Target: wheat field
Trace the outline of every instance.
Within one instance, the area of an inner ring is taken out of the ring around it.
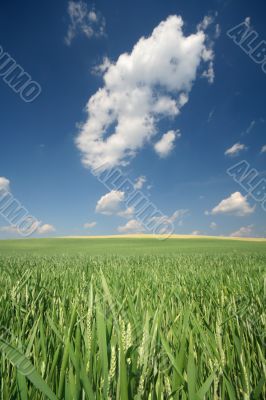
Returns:
[[[127,256],[123,254],[109,255],[92,255],[83,253],[38,255],[17,253],[12,255],[2,254],[0,258],[1,273],[0,280],[1,355],[0,372],[1,399],[158,399],[207,400],[264,399],[266,395],[265,386],[265,347],[264,280],[266,255],[264,251],[223,252],[223,244],[220,253],[187,251],[174,254],[138,254]]]

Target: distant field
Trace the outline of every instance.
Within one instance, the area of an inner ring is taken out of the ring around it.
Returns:
[[[266,241],[235,240],[215,238],[200,238],[168,239],[164,240],[147,238],[87,238],[37,239],[15,240],[4,240],[0,241],[0,255],[23,254],[50,255],[67,254],[108,255],[162,255],[193,254],[197,253],[204,254],[221,254],[233,252],[242,253],[255,253],[266,254]]]
[[[163,240],[143,238],[126,238],[98,239],[41,239],[0,241],[0,398],[4,400],[14,399],[25,400],[113,400],[262,400],[266,399],[265,374],[265,290],[266,242],[200,238]]]

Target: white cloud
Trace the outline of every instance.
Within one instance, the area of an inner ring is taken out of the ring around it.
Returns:
[[[250,17],[246,17],[244,21],[248,28],[250,28],[251,18]]]
[[[141,223],[141,222],[137,221],[139,220],[132,219],[125,224],[126,225],[118,226],[117,230],[121,233],[140,233],[144,231],[145,230]]]
[[[94,222],[89,222],[84,224],[83,227],[86,229],[90,229],[96,226],[97,224],[97,222],[93,221]]]
[[[36,220],[36,225],[37,228],[35,232],[40,234],[44,234],[52,232],[56,231],[55,230],[54,226],[49,224],[37,225],[41,222],[37,222]],[[9,225],[11,226],[6,226],[0,227],[0,232],[4,232],[8,233],[19,234],[21,233],[19,229],[14,225]],[[9,191],[10,189],[10,182],[7,178],[3,177],[0,177],[0,190]]]
[[[245,216],[250,214],[254,212],[256,206],[252,207],[251,207],[247,200],[248,199],[239,192],[236,192],[232,194],[227,198],[221,201],[217,206],[213,208],[210,214],[214,215],[219,214],[227,214],[239,216]]]
[[[125,192],[121,191],[112,190],[112,191],[101,197],[98,201],[96,207],[96,212],[99,213],[106,215],[116,215],[125,218],[132,218],[134,214],[134,207],[129,207],[125,209],[123,209],[123,203],[125,196]]]
[[[197,29],[198,31],[202,30],[206,30],[209,26],[210,25],[214,22],[215,18],[213,15],[207,15],[205,16],[204,16],[203,20],[197,25]]]
[[[55,231],[55,227],[53,225],[49,224],[43,224],[38,227],[37,232],[39,234],[45,234],[50,233]]]
[[[191,235],[196,236],[200,235],[202,233],[198,230],[195,230],[191,232]]]
[[[166,229],[169,229],[169,226],[171,226],[175,223],[179,224],[178,225],[178,226],[182,226],[184,217],[188,215],[189,214],[189,210],[187,209],[177,209],[170,217],[166,216],[152,217],[151,220],[152,221],[156,222],[159,226],[159,224],[165,225],[165,228],[162,226],[161,231],[161,233],[166,233],[165,230]]]
[[[233,156],[239,155],[238,154],[242,151],[247,149],[247,147],[243,144],[239,143],[235,143],[234,145],[226,150],[224,154],[226,155]]]
[[[187,93],[181,93],[179,97],[178,103],[180,108],[182,107],[188,102],[189,98]]]
[[[101,75],[106,72],[111,65],[111,62],[108,57],[104,57],[103,60],[102,64],[94,66],[91,71],[93,74],[97,75]]]
[[[207,123],[211,122],[212,119],[215,111],[214,107],[209,113],[207,122],[209,122]]]
[[[112,190],[112,191],[101,197],[98,201],[96,207],[96,212],[99,213],[106,215],[111,215],[116,213],[120,211],[120,207],[122,202],[124,199],[124,192],[120,191]]]
[[[183,223],[183,218],[189,214],[189,210],[187,209],[178,209],[168,218],[168,222],[173,222],[171,223],[178,222],[178,224],[180,227]]]
[[[203,72],[202,76],[207,78],[208,82],[212,84],[214,81],[215,76],[214,71],[214,67],[213,62],[212,60],[209,64],[209,65],[207,70]]]
[[[207,62],[209,60],[208,67],[202,74],[202,78],[203,77],[207,78],[208,81],[211,85],[214,81],[215,76],[214,69],[214,65],[213,61],[214,59],[214,55],[212,47],[213,47],[213,42],[211,41],[210,40],[208,48],[205,48],[203,52],[203,60]],[[210,25],[212,25],[214,22],[218,14],[216,11],[214,15],[206,15],[203,19],[197,26],[198,31],[200,30],[204,31],[208,29]],[[215,26],[213,35],[216,40],[219,37],[221,32],[220,26],[221,25],[217,24]]]
[[[249,134],[251,132],[254,127],[256,123],[255,119],[254,121],[253,119],[250,124],[246,130],[246,132],[244,133]]]
[[[249,226],[242,227],[238,230],[230,234],[231,237],[250,237],[252,235],[253,229],[253,225],[249,225]]]
[[[155,142],[154,148],[158,155],[163,158],[168,156],[170,154],[174,147],[174,141],[181,136],[180,132],[178,131],[176,132],[172,130],[170,130],[162,136],[162,137],[156,144]]]
[[[261,153],[266,153],[266,145],[263,145],[261,149]]]
[[[219,24],[216,24],[215,27],[215,37],[216,39],[220,37],[221,33],[221,28]]]
[[[84,34],[87,38],[104,36],[105,32],[105,20],[101,13],[93,9],[89,10],[86,2],[82,1],[68,1],[68,13],[70,20],[70,22],[65,40],[66,44],[70,45],[73,39],[79,34]]]
[[[18,234],[19,232],[17,227],[12,225],[8,226],[4,226],[0,227],[0,232],[7,233]]]
[[[200,66],[207,62],[207,51],[207,36],[202,29],[188,36],[183,35],[183,21],[181,17],[175,16],[170,16],[156,27],[150,37],[140,39],[135,45],[132,52],[121,54],[116,62],[109,65],[105,60],[104,71],[104,86],[95,93],[89,100],[86,108],[88,115],[87,121],[83,125],[75,142],[82,153],[83,164],[87,167],[107,169],[119,165],[123,166],[128,164],[130,159],[136,155],[138,151],[158,133],[158,122],[163,118],[168,117],[172,118],[176,117],[187,100]]]
[[[128,207],[127,209],[120,211],[117,213],[118,216],[126,218],[132,218],[134,214],[135,210],[134,207]]]
[[[138,177],[135,181],[134,185],[134,189],[138,190],[142,189],[143,186],[146,182],[146,178],[145,176],[142,176]]]
[[[10,189],[10,182],[7,178],[3,177],[0,177],[0,190],[2,190],[9,191]]]
[[[215,230],[217,228],[217,224],[215,222],[211,222],[210,227],[211,229]]]
[[[45,224],[38,226],[38,227],[35,232],[35,233],[40,234],[47,234],[55,231],[56,230],[54,226],[49,224]],[[12,225],[8,226],[6,226],[0,227],[0,232],[16,234],[21,234],[21,232],[16,226]]]
[[[157,233],[165,234],[174,223],[175,221],[180,227],[183,223],[183,218],[188,214],[189,210],[185,209],[180,209],[175,211],[172,215],[168,217],[166,216],[152,217],[149,222],[154,222],[158,226],[160,226],[160,232]],[[123,212],[120,212],[115,215],[117,215],[132,219],[124,225],[118,227],[118,231],[126,233],[127,232],[141,232],[145,230],[141,222],[137,220],[132,218],[134,214],[134,207],[130,207]]]

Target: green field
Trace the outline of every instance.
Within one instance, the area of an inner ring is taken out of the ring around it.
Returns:
[[[0,383],[1,399],[77,399],[218,400],[265,399],[265,292],[266,242],[258,242],[195,238],[160,241],[155,239],[55,239],[0,241],[0,351]]]
[[[84,255],[158,255],[168,255],[204,253],[205,254],[222,254],[235,252],[240,253],[255,253],[266,254],[266,241],[262,242],[243,240],[224,240],[215,238],[211,239],[206,238],[175,239],[163,240],[155,239],[121,238],[113,238],[109,239],[43,239],[21,240],[6,240],[0,241],[0,255],[7,255],[16,254],[21,255],[25,254],[46,255],[60,255],[64,254],[69,255],[79,254]]]

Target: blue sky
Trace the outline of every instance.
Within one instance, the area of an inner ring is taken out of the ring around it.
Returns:
[[[105,168],[119,167],[168,218],[172,218],[176,233],[187,234],[266,236],[265,211],[225,170],[244,159],[259,173],[259,179],[264,179],[266,170],[265,132],[266,128],[265,98],[266,88],[266,76],[259,63],[255,63],[225,32],[244,21],[248,27],[258,33],[258,40],[266,40],[265,16],[266,6],[262,1],[180,1],[174,0],[132,1],[55,1],[37,2],[36,1],[2,3],[0,17],[0,45],[42,88],[40,95],[33,102],[26,102],[0,78],[0,97],[1,105],[0,188],[5,186],[21,204],[42,222],[43,229],[36,230],[33,236],[96,235],[139,232],[144,230],[141,222],[123,200],[123,193],[111,193],[91,172],[101,162],[107,163]],[[0,238],[19,237],[16,231],[0,213]],[[176,61],[176,70],[171,68]]]

